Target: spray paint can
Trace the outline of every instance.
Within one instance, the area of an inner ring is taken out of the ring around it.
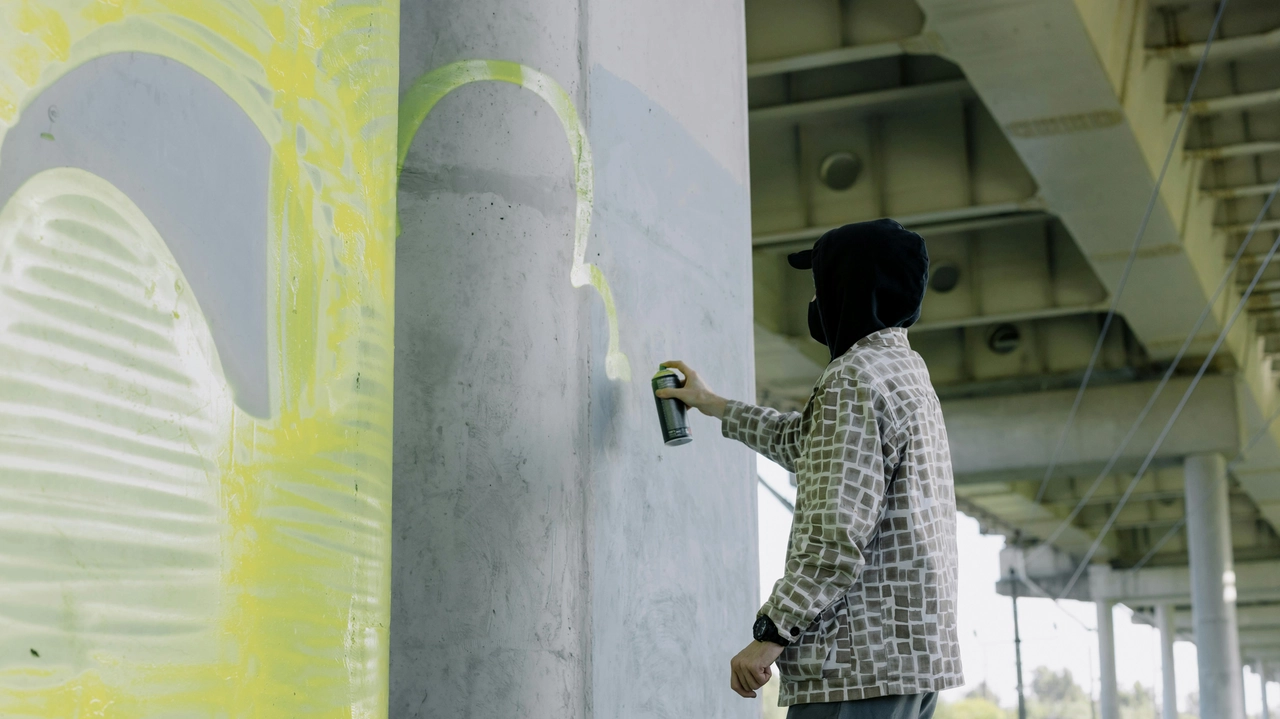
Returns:
[[[689,443],[692,439],[686,416],[687,408],[684,403],[674,398],[663,399],[655,397],[659,420],[664,442],[667,446],[677,446]],[[655,393],[660,389],[681,387],[682,384],[674,370],[661,367],[652,380],[652,387]]]

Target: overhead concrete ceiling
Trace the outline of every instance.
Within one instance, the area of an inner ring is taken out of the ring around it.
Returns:
[[[911,341],[927,362],[954,437],[961,508],[1023,545],[1046,541],[1069,516],[1053,543],[1069,556],[1081,556],[1111,512],[1170,411],[1154,413],[1110,475],[1096,476],[1115,442],[1073,449],[1037,502],[1045,467],[1102,328],[1177,126],[1179,111],[1218,6],[1201,0],[919,0],[746,0],[759,400],[786,409],[802,404],[826,361],[826,349],[807,337],[806,305],[813,292],[811,276],[789,269],[784,258],[838,224],[891,216],[926,236],[933,267],[933,282]],[[1190,333],[1280,173],[1280,5],[1272,0],[1230,0],[1186,126],[1176,147],[1081,408],[1080,433],[1105,425],[1116,438],[1123,434]],[[1280,351],[1280,268],[1269,268],[1214,359],[1209,372],[1095,558],[1115,565],[1186,566],[1186,545],[1178,535],[1156,548],[1182,516],[1180,457],[1210,448],[1232,459],[1236,557],[1243,562],[1280,557],[1280,429],[1269,423],[1277,404],[1273,354]],[[1229,284],[1194,337],[1162,402],[1175,403],[1217,338],[1280,227],[1279,207],[1266,215]],[[1035,439],[1014,467],[967,467],[965,456],[1009,456],[1009,432]],[[1100,487],[1078,513],[1071,513],[1095,479]]]

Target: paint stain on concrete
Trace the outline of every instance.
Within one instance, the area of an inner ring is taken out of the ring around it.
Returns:
[[[616,305],[607,279],[598,267],[585,261],[594,203],[594,164],[585,128],[569,95],[553,78],[539,71],[513,62],[490,60],[467,60],[441,66],[422,75],[400,99],[397,174],[401,173],[411,143],[425,118],[440,100],[454,90],[474,82],[504,82],[530,90],[550,106],[564,129],[572,156],[576,197],[573,257],[569,280],[576,289],[590,284],[600,296],[604,304],[608,323],[609,339],[605,367],[608,378],[625,382],[631,379],[630,362],[621,349]]]

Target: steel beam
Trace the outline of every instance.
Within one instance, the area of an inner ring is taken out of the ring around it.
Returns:
[[[1265,33],[1215,40],[1209,51],[1209,60],[1229,60],[1263,52],[1280,47],[1280,28]],[[1148,58],[1164,59],[1179,65],[1196,64],[1203,55],[1207,43],[1193,43],[1147,50]]]
[[[922,106],[944,99],[969,99],[975,96],[967,80],[951,80],[815,100],[788,103],[749,111],[749,122],[753,126],[775,123],[793,122],[836,114],[844,116],[866,115]]]
[[[1036,198],[1030,201],[1009,202],[972,206],[900,216],[895,219],[905,227],[925,236],[974,231],[1034,222],[1045,222],[1051,217],[1041,212],[1042,202]],[[805,248],[835,226],[820,226],[803,228],[759,235],[753,238],[753,249],[765,248],[783,250],[794,244],[797,249]]]
[[[1243,156],[1257,155],[1276,152],[1280,152],[1280,141],[1254,141],[1222,146],[1187,150],[1186,154],[1190,157],[1198,159],[1218,159]]]
[[[1038,477],[1054,452],[1068,412],[1075,398],[1075,389],[995,397],[945,400],[942,405],[950,437],[953,467],[958,482],[994,481]],[[1155,382],[1133,382],[1090,389],[1058,457],[1059,464],[1082,472],[1107,461],[1154,390]],[[1189,452],[1235,452],[1238,446],[1235,389],[1230,377],[1204,377],[1183,411],[1185,416],[1198,418],[1196,422],[1177,422],[1163,444],[1158,457],[1180,457]],[[1188,378],[1172,379],[1123,454],[1121,460],[1140,460],[1147,453],[1187,386]]]
[[[1239,224],[1223,225],[1218,226],[1219,229],[1232,234],[1246,234],[1254,227],[1254,223],[1237,223]],[[1275,230],[1280,229],[1280,220],[1265,220],[1257,224],[1257,230],[1262,231]],[[1246,259],[1253,260],[1260,260],[1264,258],[1266,253],[1252,253],[1242,256]]]
[[[1245,110],[1265,105],[1280,103],[1280,89],[1268,90],[1234,95],[1192,102],[1191,111],[1193,115],[1202,116],[1237,110]],[[1179,113],[1182,107],[1180,103],[1172,103],[1167,106],[1170,112]]]
[[[1048,307],[1020,312],[988,315],[975,315],[928,322],[919,322],[908,330],[913,334],[924,332],[994,324],[1023,322],[1087,314],[1098,314],[1107,312],[1108,304],[1081,305],[1060,307]]]
[[[906,54],[935,52],[926,38],[916,36],[904,40],[845,47],[819,52],[772,60],[749,63],[747,67],[747,77],[751,79],[871,60],[895,57]]]
[[[1262,184],[1217,188],[1203,191],[1206,196],[1215,199],[1232,199],[1244,197],[1267,196],[1274,190],[1276,183],[1272,182]]]
[[[1271,629],[1280,631],[1280,604],[1237,604],[1237,626],[1242,631],[1248,632]],[[1174,618],[1175,628],[1179,634],[1187,634],[1193,630],[1193,623],[1192,612],[1188,609],[1178,608],[1171,612]]]
[[[1094,597],[1132,606],[1149,606],[1164,603],[1188,604],[1192,602],[1191,584],[1192,580],[1189,567],[1165,567],[1145,568],[1134,572],[1104,567],[1090,574],[1090,588]],[[1280,602],[1280,561],[1237,563],[1234,567],[1237,603]]]

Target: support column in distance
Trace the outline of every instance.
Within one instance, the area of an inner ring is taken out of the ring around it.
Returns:
[[[1163,696],[1162,707],[1162,719],[1178,719],[1177,702],[1176,677],[1173,650],[1176,632],[1175,617],[1175,607],[1167,604],[1157,606],[1156,613],[1157,626],[1160,632],[1161,646]]]
[[[1270,710],[1268,700],[1267,684],[1268,680],[1268,667],[1265,660],[1258,660],[1257,667],[1260,678],[1261,690],[1261,702],[1262,706],[1261,713],[1261,719],[1270,719]]]
[[[1236,593],[1228,502],[1228,489],[1224,458],[1219,454],[1190,455],[1185,461],[1185,489],[1194,629],[1198,660],[1199,688],[1202,716],[1228,719],[1244,719],[1243,685],[1235,602]]]
[[[1114,635],[1113,604],[1106,601],[1097,601],[1097,628],[1099,655],[1100,689],[1100,719],[1119,719]]]

